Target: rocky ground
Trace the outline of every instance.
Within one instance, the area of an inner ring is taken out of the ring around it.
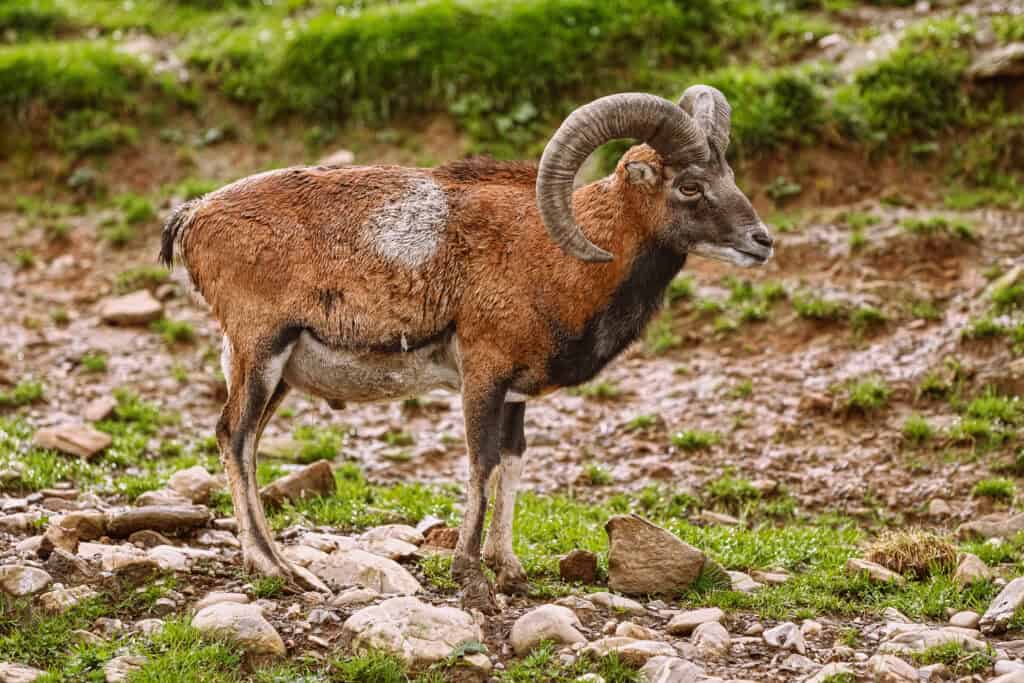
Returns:
[[[218,328],[181,275],[154,267],[160,222],[181,199],[243,172],[310,159],[297,134],[281,129],[258,145],[259,126],[225,105],[216,118],[240,117],[230,128],[183,121],[192,180],[181,180],[153,140],[100,166],[52,183],[40,169],[65,163],[41,153],[36,170],[0,169],[13,178],[13,200],[0,205],[0,488],[0,681],[606,681],[1024,681],[1024,519],[1018,487],[1024,474],[1024,214],[983,201],[969,211],[948,199],[945,174],[933,163],[825,147],[746,164],[743,181],[777,234],[777,256],[761,271],[740,271],[693,257],[643,340],[589,385],[533,401],[526,412],[528,449],[514,542],[532,583],[528,596],[500,596],[503,610],[496,618],[461,610],[449,569],[467,468],[458,397],[440,393],[390,405],[350,406],[340,411],[293,393],[266,429],[258,474],[273,530],[288,559],[310,569],[333,588],[333,596],[289,593],[279,581],[245,574],[212,432],[224,396]],[[801,60],[824,59],[846,77],[890,52],[915,21],[971,16],[976,46],[991,45],[990,17],[1022,14],[1019,4],[971,3],[936,7],[851,8],[848,28],[808,43]],[[340,163],[453,159],[469,146],[444,116],[428,121],[401,146],[382,133],[332,158]],[[169,42],[125,40],[163,65],[172,53]],[[100,173],[112,197],[82,194]]]

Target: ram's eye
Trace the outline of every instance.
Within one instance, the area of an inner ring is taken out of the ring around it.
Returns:
[[[679,186],[680,193],[688,197],[694,197],[700,195],[701,191],[700,185],[696,183],[684,183]]]

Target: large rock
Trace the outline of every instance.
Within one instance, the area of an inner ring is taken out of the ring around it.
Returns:
[[[559,559],[559,573],[563,581],[570,582],[580,582],[586,584],[593,584],[596,580],[598,565],[597,556],[592,552],[580,549],[575,549]]]
[[[1005,518],[995,515],[968,522],[959,526],[956,532],[957,536],[962,539],[979,538],[1010,538],[1024,530],[1024,512]]]
[[[38,568],[20,565],[2,565],[0,569],[0,589],[12,596],[19,597],[34,594],[46,588],[52,581],[52,577],[46,572]]]
[[[685,636],[689,635],[701,624],[712,621],[720,622],[724,617],[724,611],[716,607],[711,607],[681,612],[672,618],[667,626],[667,631],[670,635],[681,636]]]
[[[1024,42],[1016,42],[994,48],[977,55],[967,70],[968,77],[975,79],[1008,78],[1015,78],[1024,77]]]
[[[32,683],[45,674],[43,671],[24,665],[13,663],[2,662],[0,665],[0,683]]]
[[[1024,602],[1024,577],[1019,577],[1009,582],[999,593],[981,618],[979,625],[982,631],[988,633],[997,633],[1005,630],[1014,613]]]
[[[558,645],[569,645],[587,641],[578,629],[582,627],[575,613],[567,607],[549,604],[541,606],[522,615],[512,626],[510,638],[513,649],[518,656],[524,656],[543,641],[551,641]]]
[[[280,478],[261,489],[260,494],[265,505],[280,505],[289,501],[297,501],[308,497],[327,496],[335,493],[336,487],[331,463],[326,460],[320,460]]]
[[[706,676],[704,669],[696,664],[674,656],[656,656],[647,661],[640,670],[641,677],[648,683],[698,683],[705,680]]]
[[[650,594],[675,593],[685,590],[699,577],[706,558],[701,551],[683,542],[673,534],[636,515],[617,515],[610,518],[605,527],[609,537],[609,586],[612,590],[628,594]]]
[[[614,654],[624,663],[634,667],[644,666],[649,660],[655,657],[673,657],[678,656],[678,652],[672,646],[667,643],[649,640],[639,640],[628,637],[613,636],[596,640],[582,649],[581,653],[599,658]]]
[[[112,437],[108,434],[95,429],[91,426],[78,424],[66,424],[61,426],[38,429],[33,436],[33,445],[39,448],[51,449],[88,459],[101,452],[112,444]]]
[[[436,607],[425,603],[414,597],[397,597],[358,611],[344,623],[341,635],[341,645],[356,651],[377,650],[389,653],[399,658],[409,667],[418,669],[446,659],[457,646],[467,641],[480,641],[483,633],[470,615],[453,607]]]
[[[416,593],[422,590],[420,584],[408,571],[392,560],[358,549],[336,551],[326,558],[308,565],[311,571],[331,586],[339,588],[354,586],[368,588],[384,594],[398,594],[407,595]]]
[[[241,645],[248,653],[258,655],[283,655],[286,651],[285,645],[277,631],[263,616],[262,610],[257,605],[228,602],[220,602],[201,609],[192,619],[192,625],[202,633],[224,637]]]
[[[176,472],[168,481],[168,487],[192,503],[202,504],[207,502],[211,494],[221,488],[218,480],[214,477],[202,466],[198,465],[190,468]]]
[[[100,305],[100,317],[106,323],[116,325],[143,325],[158,319],[162,316],[163,312],[162,304],[147,290],[141,290],[122,296],[105,299]]]
[[[187,506],[145,506],[110,515],[107,526],[107,533],[113,537],[127,537],[133,532],[145,529],[168,533],[190,530],[208,524],[211,518],[210,510],[203,506],[189,505]]]

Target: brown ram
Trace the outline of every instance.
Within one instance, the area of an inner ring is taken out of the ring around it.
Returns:
[[[230,392],[216,431],[230,485],[246,569],[322,590],[318,578],[285,560],[275,546],[260,505],[254,464],[258,438],[278,405],[292,387],[335,403],[399,399],[442,387],[461,392],[470,465],[466,512],[452,569],[467,605],[493,611],[495,598],[480,563],[488,484],[495,476],[495,510],[483,557],[496,573],[500,591],[523,591],[527,578],[512,548],[512,515],[525,444],[523,421],[526,400],[589,380],[639,336],[690,253],[748,266],[764,264],[772,254],[772,238],[735,181],[724,155],[729,142],[730,108],[720,91],[695,85],[676,104],[650,94],[628,93],[604,97],[573,111],[549,142],[539,165],[472,159],[429,169],[378,166],[289,168],[247,177],[179,208],[164,227],[161,259],[169,266],[176,253],[220,323],[224,334],[222,364]],[[613,174],[573,191],[573,179],[585,158],[600,145],[618,137],[644,141],[624,154]]]

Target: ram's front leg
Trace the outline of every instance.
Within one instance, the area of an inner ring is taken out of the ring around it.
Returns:
[[[525,403],[521,402],[506,402],[502,410],[500,444],[501,461],[494,474],[494,502],[492,519],[483,552],[484,562],[497,574],[497,591],[508,594],[524,594],[528,592],[528,584],[525,572],[513,549],[513,526],[516,497],[523,465],[523,455],[526,448],[524,425]]]
[[[465,607],[478,609],[487,614],[497,613],[497,607],[494,592],[481,566],[481,543],[487,509],[487,488],[490,477],[500,460],[500,431],[501,415],[506,389],[503,383],[484,381],[467,381],[464,377],[463,404],[467,447],[469,458],[469,475],[466,510],[452,565],[452,576],[462,585],[462,602]]]

